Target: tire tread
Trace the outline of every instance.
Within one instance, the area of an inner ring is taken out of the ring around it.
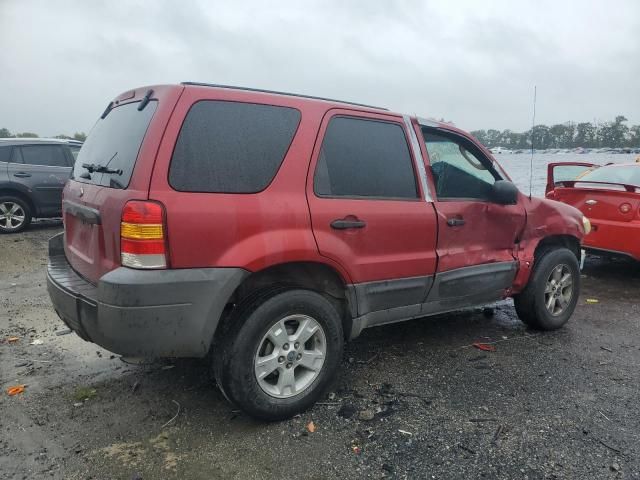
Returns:
[[[517,315],[522,321],[530,327],[537,330],[554,330],[563,326],[574,311],[580,291],[579,284],[580,279],[578,262],[573,252],[567,248],[561,247],[548,246],[537,253],[533,270],[530,279],[523,291],[519,294],[514,296],[514,304]],[[546,278],[543,278],[548,264],[552,255],[561,255],[571,259],[572,266],[577,270],[578,274],[575,282],[574,293],[573,297],[571,301],[570,312],[562,322],[553,322],[554,319],[546,314],[546,310],[543,312],[540,306],[536,304],[536,298],[539,294],[540,284],[546,282]]]

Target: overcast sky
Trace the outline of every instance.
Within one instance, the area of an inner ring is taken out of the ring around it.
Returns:
[[[449,120],[465,129],[494,128],[521,131],[530,128],[534,84],[538,86],[537,123],[549,124],[572,121],[610,120],[617,114],[625,114],[632,123],[640,123],[640,0],[576,1],[443,1],[439,2],[375,0],[355,1],[164,1],[0,0],[0,125],[14,132],[33,131],[43,136],[89,130],[108,102],[116,95],[135,86],[191,80],[297,92],[385,106],[393,110]]]

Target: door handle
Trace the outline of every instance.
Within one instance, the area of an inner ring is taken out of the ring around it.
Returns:
[[[33,176],[29,173],[23,172],[18,172],[13,174],[15,175],[13,176],[21,178],[29,177]]]
[[[451,218],[447,220],[447,225],[453,227],[457,226],[461,226],[465,224],[465,220],[461,218]]]
[[[332,229],[342,230],[347,229],[351,229],[355,228],[356,229],[364,228],[366,225],[366,221],[357,220],[337,219],[332,221],[330,225]]]

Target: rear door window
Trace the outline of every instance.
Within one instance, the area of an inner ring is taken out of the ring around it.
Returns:
[[[12,150],[12,146],[0,146],[0,162],[10,162]]]
[[[172,157],[169,174],[169,183],[175,190],[193,192],[230,193],[256,193],[265,189],[274,178],[289,148],[300,120],[300,112],[293,108],[277,106],[225,101],[207,101],[198,102],[192,106],[182,126]]]
[[[418,197],[415,175],[404,130],[399,124],[351,117],[335,117],[329,123],[324,138],[314,177],[314,190],[317,196],[390,199],[414,199]]]
[[[72,176],[77,181],[115,188],[126,188],[130,180],[142,142],[157,106],[157,101],[151,100],[142,111],[137,110],[140,102],[130,103],[113,108],[104,119],[99,119],[93,128],[78,154]],[[119,173],[102,173],[96,172],[90,173],[84,165],[102,166]]]
[[[22,155],[22,162],[29,165],[40,166],[65,167],[69,167],[70,165],[61,146],[57,145],[26,145],[20,147]]]
[[[74,163],[77,158],[81,148],[80,146],[72,145],[70,145],[69,148],[73,158],[74,161]]]

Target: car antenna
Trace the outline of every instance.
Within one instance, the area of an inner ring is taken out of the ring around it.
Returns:
[[[537,87],[538,86],[534,85],[533,108],[533,113],[531,135],[531,146],[530,169],[530,186],[529,197],[531,201],[532,195],[533,170],[534,143],[534,133],[536,110]]]

